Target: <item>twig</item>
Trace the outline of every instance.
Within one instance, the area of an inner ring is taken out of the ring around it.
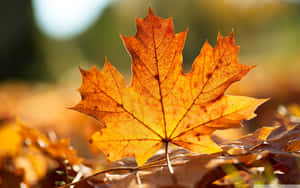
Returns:
[[[66,184],[58,187],[59,188],[65,188],[87,180],[91,178],[99,175],[102,174],[109,172],[119,171],[123,170],[134,171],[139,167],[116,167],[114,168],[106,169],[98,172],[90,176],[88,176],[78,181]]]
[[[178,163],[171,165],[171,162],[169,162],[173,159],[182,158],[180,157],[194,156],[190,154],[184,154],[183,156],[179,156],[169,157],[169,155],[167,151],[166,154],[168,154],[165,159],[156,160],[139,167],[116,167],[103,170],[89,176],[85,177],[80,180],[57,187],[58,188],[64,188],[77,184],[81,182],[87,181],[87,180],[104,173],[120,171],[126,170],[132,172],[140,170],[144,170],[158,167],[162,167],[169,166],[170,165],[174,173],[172,166],[178,166],[186,163],[179,164],[181,163]],[[163,162],[165,161],[168,163],[166,164],[157,164]],[[168,149],[169,148],[165,149],[168,150]]]
[[[60,186],[56,187],[59,188],[65,188],[69,186],[77,184],[81,182],[87,181],[89,179],[99,175],[102,174],[110,172],[118,171],[127,170],[131,172],[137,171],[140,170],[144,170],[153,168],[162,167],[168,166],[168,164],[158,164],[156,165],[148,165],[137,167],[118,167],[106,169],[102,171],[100,171],[90,176],[88,176],[76,182],[74,182]],[[178,166],[184,164],[184,163],[180,164],[173,164],[173,166]]]

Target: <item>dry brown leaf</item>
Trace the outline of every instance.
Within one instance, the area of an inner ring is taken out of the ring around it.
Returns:
[[[174,165],[174,174],[171,176],[166,168],[161,168],[166,162],[160,162],[161,166],[158,165],[157,169],[146,169],[138,172],[139,177],[143,185],[148,185],[152,188],[171,187],[176,187],[176,186],[201,188],[214,187],[214,181],[227,179],[226,180],[229,185],[237,175],[244,181],[246,186],[255,183],[256,178],[261,178],[260,180],[268,184],[268,178],[278,178],[279,182],[284,184],[293,184],[298,183],[300,176],[300,172],[297,163],[298,157],[289,152],[285,151],[285,147],[288,143],[290,138],[296,137],[300,137],[300,125],[295,127],[295,128],[281,134],[280,137],[272,138],[268,138],[262,128],[255,133],[245,136],[249,139],[263,141],[259,138],[259,134],[264,135],[264,141],[268,142],[258,145],[252,150],[248,150],[247,154],[242,153],[240,154],[230,155],[226,152],[204,155],[188,155],[178,158],[178,151],[170,152],[171,158],[176,157],[177,159],[172,160],[172,164],[181,163],[181,165]],[[112,188],[123,187],[130,187],[134,188],[139,186],[131,186],[131,182],[136,182],[137,180],[136,171],[130,174],[126,172],[127,175],[117,181],[110,184]],[[226,144],[226,146],[239,147],[238,143],[248,142],[242,138],[240,139]],[[229,165],[237,169],[238,174],[235,174],[230,175],[225,169]],[[270,135],[282,127],[275,127],[272,131],[268,133]],[[246,170],[248,175],[239,173]],[[264,130],[270,130],[269,126]],[[259,141],[252,141],[252,143],[256,143]],[[187,152],[181,153],[182,154],[188,154]],[[162,158],[163,154],[159,157]]]

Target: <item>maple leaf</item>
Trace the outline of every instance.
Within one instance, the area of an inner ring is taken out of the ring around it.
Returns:
[[[104,123],[106,127],[92,135],[91,140],[97,146],[107,155],[108,159],[113,161],[128,156],[136,157],[138,165],[142,165],[165,143],[166,150],[169,143],[186,148],[194,152],[203,153],[213,153],[221,151],[220,147],[212,141],[211,134],[217,129],[225,129],[239,126],[240,121],[253,118],[255,109],[268,99],[256,99],[248,97],[224,95],[225,90],[234,82],[239,80],[254,67],[238,63],[238,55],[239,47],[235,45],[233,33],[224,38],[219,34],[217,45],[213,48],[206,41],[199,55],[195,60],[191,72],[184,74],[182,70],[182,52],[187,31],[175,34],[171,18],[165,19],[155,16],[150,9],[147,17],[143,19],[136,18],[137,30],[136,35],[127,37],[121,35],[125,45],[132,58],[132,66],[133,76],[131,85],[127,87],[121,74],[106,60],[104,67],[100,73],[94,65],[89,71],[80,69],[82,76],[82,84],[79,90],[82,99],[73,109],[92,116]]]

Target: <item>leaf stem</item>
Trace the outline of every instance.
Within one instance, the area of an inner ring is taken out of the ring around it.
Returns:
[[[170,174],[174,174],[174,171],[171,164],[169,156],[168,148],[169,142],[167,142],[169,141],[165,142],[165,155],[167,162],[167,164]]]

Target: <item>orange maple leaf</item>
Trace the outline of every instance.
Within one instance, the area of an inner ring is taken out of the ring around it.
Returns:
[[[93,135],[91,139],[107,156],[109,160],[117,160],[127,156],[135,156],[139,166],[144,163],[165,143],[166,149],[169,143],[186,148],[194,152],[203,153],[214,153],[222,150],[211,140],[211,135],[215,130],[235,127],[239,126],[240,121],[253,118],[255,109],[266,100],[240,96],[232,96],[224,95],[225,90],[234,82],[239,80],[253,67],[238,63],[238,55],[239,47],[235,45],[233,33],[224,38],[219,34],[217,44],[214,49],[206,41],[199,55],[195,60],[191,72],[184,74],[182,70],[182,51],[187,31],[175,34],[172,19],[165,19],[155,16],[150,9],[147,17],[143,19],[136,18],[137,30],[136,35],[127,37],[121,36],[132,58],[132,66],[133,76],[131,85],[127,87],[121,74],[106,60],[104,67],[100,73],[94,65],[90,71],[80,70],[82,75],[82,84],[79,90],[82,100],[73,109],[92,116],[104,123],[106,127]]]

